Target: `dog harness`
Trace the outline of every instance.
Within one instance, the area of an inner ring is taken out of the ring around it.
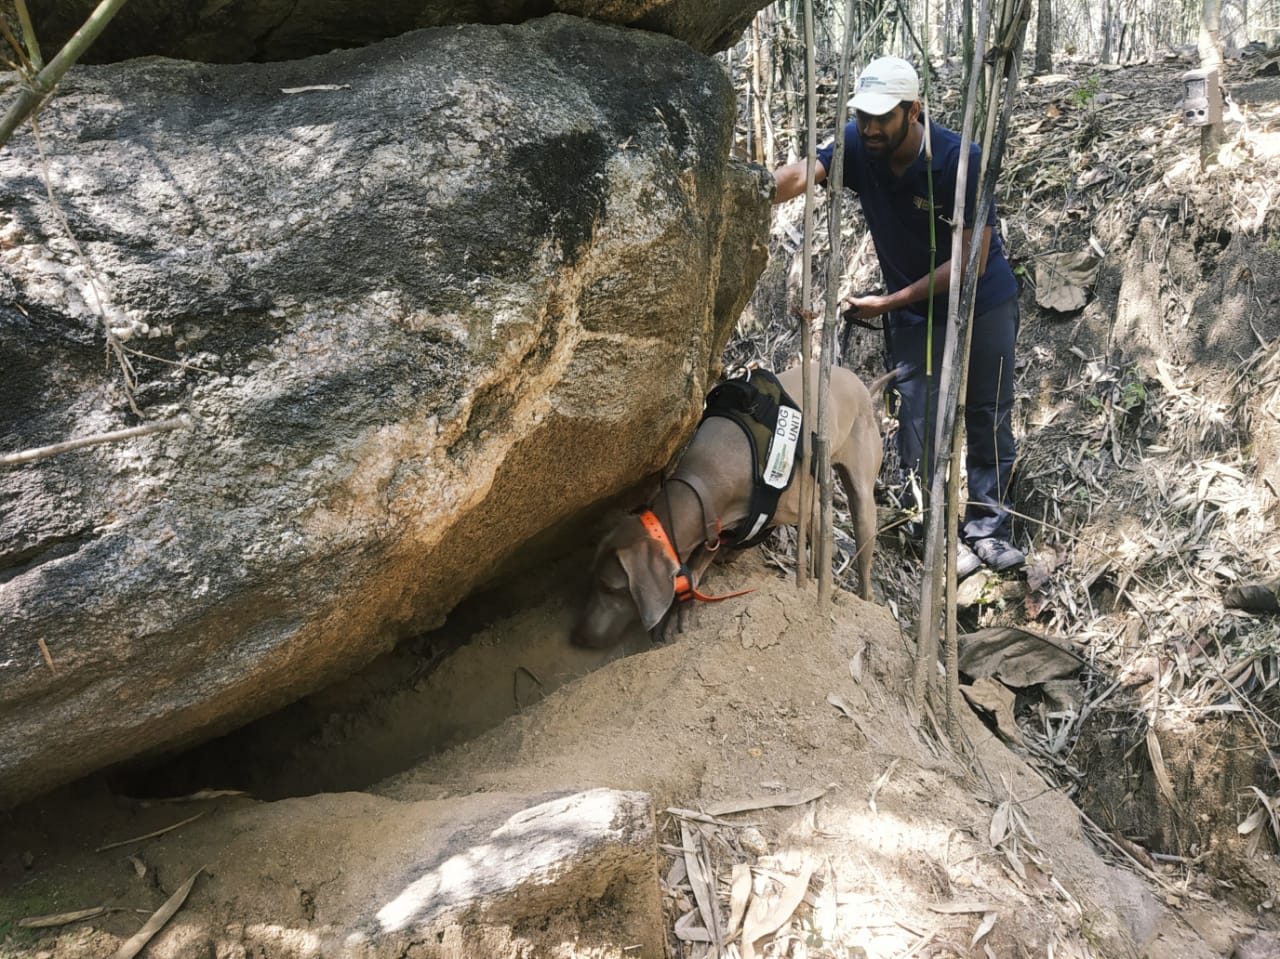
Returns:
[[[726,417],[736,423],[746,435],[752,452],[753,474],[752,490],[747,515],[735,530],[723,532],[722,538],[736,549],[744,549],[756,545],[766,537],[781,494],[790,486],[803,449],[801,408],[786,392],[774,374],[757,368],[746,376],[727,379],[711,390],[707,397],[702,421],[714,416]]]
[[[712,552],[723,543],[731,543],[736,550],[754,546],[765,538],[780,497],[793,480],[796,462],[802,452],[802,419],[800,409],[771,372],[757,369],[745,376],[728,379],[713,388],[707,397],[701,422],[714,415],[729,418],[744,430],[751,448],[753,468],[752,491],[747,515],[735,530],[723,530],[717,518],[707,512],[708,492],[699,478],[676,471],[669,482],[679,482],[690,488],[702,506],[704,523],[704,548]],[[693,583],[693,576],[656,513],[647,505],[635,511],[645,530],[675,564],[674,591],[678,604],[695,599],[711,602],[737,597],[754,591],[746,589],[717,596],[702,594]]]

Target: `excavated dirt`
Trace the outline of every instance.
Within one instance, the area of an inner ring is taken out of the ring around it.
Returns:
[[[760,955],[971,956],[975,932],[992,921],[982,939],[996,956],[1221,956],[1258,925],[1256,917],[1210,902],[1207,888],[1185,887],[1178,897],[1105,860],[1071,802],[1007,749],[964,705],[957,708],[964,735],[957,751],[907,704],[911,642],[886,609],[840,592],[830,613],[819,610],[813,590],[799,591],[756,553],[712,573],[713,589],[757,588],[748,597],[701,609],[697,624],[668,645],[644,648],[561,687],[492,730],[359,791],[269,801],[241,795],[162,803],[114,795],[100,779],[5,816],[0,836],[4,857],[3,956],[106,956],[189,875],[204,866],[187,903],[149,948],[149,956],[303,956],[315,954],[315,931],[353,902],[424,836],[443,836],[466,808],[479,815],[491,797],[611,787],[649,792],[656,807],[669,923],[697,907],[673,864],[684,859],[676,819],[664,809],[698,810],[729,800],[792,801],[796,792],[813,790],[811,801],[696,823],[727,893],[734,863],[785,876],[811,869],[813,893]],[[438,678],[366,698],[363,712],[334,712],[322,735],[284,752],[269,742],[240,739],[241,765],[267,792],[300,785],[300,769],[312,765],[317,779],[358,778],[362,757],[412,747],[415,730],[459,674],[436,670]],[[563,636],[573,609],[562,597],[493,621],[454,664],[465,673],[467,656],[511,690],[527,674],[541,636]],[[623,956],[626,942],[567,945],[584,919],[579,904],[576,919],[549,913],[546,930],[522,929],[491,954],[517,956]],[[14,927],[14,919],[97,906],[119,910],[42,935]],[[181,822],[197,812],[200,818],[162,836],[95,853],[101,847]],[[701,955],[702,947],[672,938],[674,955]]]

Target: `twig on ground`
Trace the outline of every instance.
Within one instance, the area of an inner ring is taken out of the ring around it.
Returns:
[[[192,417],[185,415],[144,425],[63,442],[10,454],[0,454],[0,467],[20,465],[74,450],[104,443],[117,442],[181,428],[190,428],[193,423]]]

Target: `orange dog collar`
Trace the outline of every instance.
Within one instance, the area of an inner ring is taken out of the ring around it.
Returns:
[[[716,602],[744,595],[754,591],[754,589],[746,589],[718,596],[710,596],[702,593],[694,586],[691,573],[686,563],[681,560],[662,522],[651,509],[646,507],[637,513],[648,535],[662,547],[669,558],[673,560],[677,568],[675,573],[674,584],[675,597],[678,602],[684,602],[694,599],[710,602]]]

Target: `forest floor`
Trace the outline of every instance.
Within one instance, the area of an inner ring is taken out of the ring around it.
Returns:
[[[418,868],[405,822],[440,823],[501,796],[537,798],[603,786],[649,793],[657,813],[658,865],[672,956],[708,956],[707,927],[745,913],[760,939],[734,938],[724,954],[808,957],[1256,957],[1280,955],[1276,738],[1277,627],[1271,614],[1228,604],[1231,589],[1274,582],[1280,562],[1276,532],[1280,315],[1280,79],[1241,62],[1227,76],[1247,123],[1232,123],[1220,161],[1200,172],[1197,134],[1177,121],[1182,63],[1103,69],[1080,63],[1025,85],[1002,179],[1002,227],[1027,282],[1018,374],[1019,537],[1031,560],[1018,576],[975,576],[961,589],[961,628],[1047,636],[1085,662],[1068,680],[1015,682],[971,675],[950,732],[945,707],[916,714],[910,694],[920,559],[891,529],[878,543],[873,604],[840,590],[830,611],[792,583],[783,541],[712,570],[711,590],[756,589],[744,599],[709,606],[672,642],[605,656],[566,648],[579,556],[462,608],[442,634],[407,644],[359,676],[162,767],[92,778],[0,817],[0,957],[108,956],[192,876],[189,896],[143,953],[154,957],[322,956],[340,930],[362,927]],[[502,956],[623,956],[629,943],[584,936],[608,904],[597,895],[513,930]],[[729,358],[782,361],[796,339],[786,322],[788,262],[777,255]],[[1105,254],[1078,310],[1038,308],[1031,287],[1048,254],[1089,249],[1091,236]],[[863,340],[848,357],[855,370],[876,370],[875,344]],[[873,274],[871,254],[852,242],[854,283]],[[417,941],[386,955],[465,955]],[[40,929],[20,921],[52,913],[64,921]],[[794,212],[779,209],[779,244]],[[887,487],[883,526],[897,519]],[[730,802],[748,812],[703,814]]]

